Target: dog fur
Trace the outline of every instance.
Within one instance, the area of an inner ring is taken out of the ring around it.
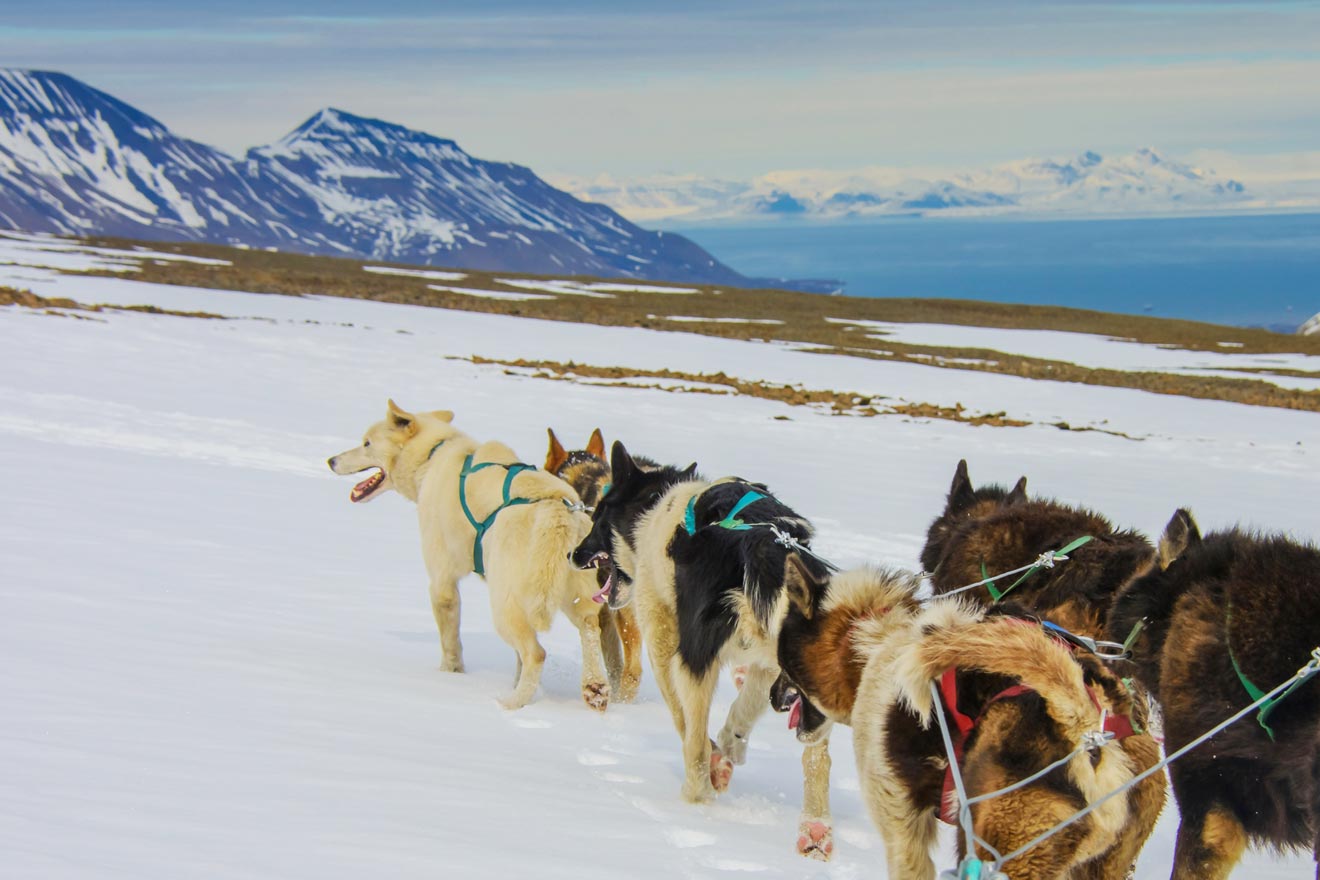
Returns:
[[[580,631],[582,647],[582,694],[590,708],[605,710],[610,690],[602,662],[598,606],[589,600],[595,592],[594,578],[567,565],[566,556],[591,527],[585,514],[568,506],[580,502],[575,492],[559,478],[539,470],[524,470],[513,479],[513,494],[537,501],[501,510],[483,540],[486,578],[495,630],[517,653],[518,668],[514,690],[500,702],[507,708],[519,708],[531,700],[538,686],[545,656],[536,634],[548,630],[556,610],[562,610]],[[445,671],[464,671],[459,630],[460,602],[457,581],[474,570],[473,551],[475,532],[460,507],[459,478],[466,455],[472,454],[474,462],[513,464],[519,461],[510,448],[498,442],[478,443],[452,426],[452,411],[411,413],[390,401],[385,419],[369,427],[361,444],[329,459],[329,467],[341,476],[371,470],[373,474],[353,489],[352,501],[368,501],[391,489],[416,503],[433,613],[439,631]],[[476,472],[467,479],[467,499],[475,516],[484,517],[500,505],[506,469],[495,467]]]
[[[932,524],[920,559],[938,596],[982,579],[1029,564],[1043,553],[1061,548],[1085,534],[1094,539],[1069,553],[1069,560],[1028,576],[1008,594],[1012,601],[1074,632],[1098,638],[1104,635],[1107,613],[1115,592],[1130,579],[1152,567],[1156,552],[1145,537],[1133,531],[1119,530],[1099,513],[1049,500],[1028,499],[1025,476],[1009,491],[995,485],[972,488],[965,461],[959,461],[943,512]],[[988,603],[992,600],[989,590],[983,586],[962,595]],[[1020,576],[1014,575],[997,583],[998,590],[1009,588]]]
[[[630,605],[617,609],[601,607],[600,622],[602,647],[612,692],[611,699],[616,702],[633,702],[639,689],[642,671],[642,638],[634,607]],[[547,429],[549,444],[544,469],[567,482],[587,507],[594,509],[610,479],[610,467],[605,458],[605,443],[598,427],[593,431],[585,448],[580,450],[567,451],[552,429]],[[597,586],[604,588],[608,578],[608,567],[597,568]]]
[[[788,603],[782,578],[786,550],[767,527],[738,531],[716,525],[753,485],[738,481],[705,482],[696,472],[696,466],[642,469],[618,441],[611,454],[611,490],[597,503],[591,532],[574,553],[574,562],[581,567],[605,558],[611,572],[610,605],[620,607],[635,599],[652,669],[683,744],[684,779],[681,796],[692,802],[707,801],[726,786],[733,764],[744,763],[750,729],[767,705],[769,688],[778,673],[775,657],[775,635]],[[710,708],[721,666],[745,662],[749,667],[747,678],[717,739],[715,765],[708,733]],[[740,516],[745,522],[774,522],[804,544],[812,537],[809,524],[759,486],[766,496],[747,507]],[[683,524],[689,500],[695,499],[696,534],[689,535]]]
[[[1166,750],[1175,751],[1253,701],[1233,668],[1234,657],[1253,684],[1267,692],[1302,668],[1320,641],[1320,549],[1278,536],[1258,536],[1234,530],[1201,535],[1189,511],[1177,510],[1159,541],[1159,567],[1126,585],[1116,599],[1111,616],[1111,638],[1125,639],[1139,619],[1147,621],[1133,648],[1137,676],[1163,706]],[[1172,876],[1177,880],[1226,878],[1248,844],[1309,849],[1320,858],[1320,681],[1312,679],[1279,703],[1268,719],[1278,738],[1273,742],[1252,713],[1169,766],[1181,817]]]
[[[1000,789],[1069,754],[1099,723],[1099,712],[1087,692],[1088,684],[1104,708],[1140,720],[1142,706],[1105,667],[1089,656],[1076,657],[1033,623],[1012,615],[1011,607],[987,610],[955,598],[922,606],[914,597],[918,580],[906,572],[869,567],[834,575],[816,605],[794,602],[779,632],[779,710],[798,695],[806,699],[797,737],[808,744],[820,741],[833,723],[851,724],[863,798],[885,841],[890,877],[900,880],[932,880],[936,874],[929,848],[934,844],[947,760],[934,713],[945,708],[931,697],[930,683],[950,668],[957,668],[959,710],[979,720],[967,741],[961,770],[972,794]],[[1074,758],[1064,769],[1013,793],[973,806],[975,832],[1005,854],[1156,763],[1159,749],[1150,735],[1135,735]],[[1164,803],[1164,782],[1157,774],[1003,867],[1012,878],[1110,878],[1127,876]],[[790,557],[786,580],[808,582],[813,575]],[[1032,692],[995,700],[1006,687],[1021,682]],[[821,595],[810,583],[787,591],[793,597]]]

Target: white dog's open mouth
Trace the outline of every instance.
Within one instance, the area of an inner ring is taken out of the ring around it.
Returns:
[[[355,503],[365,501],[375,493],[384,483],[385,475],[382,470],[376,469],[371,476],[355,485],[351,491],[350,496],[351,501]]]

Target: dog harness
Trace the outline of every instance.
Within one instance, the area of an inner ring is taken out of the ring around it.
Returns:
[[[1285,690],[1273,698],[1264,702],[1256,716],[1258,724],[1267,734],[1273,743],[1276,739],[1275,732],[1268,722],[1268,718],[1278,704],[1316,675],[1319,670],[1313,670],[1308,674],[1298,678]],[[1266,692],[1261,689],[1248,678],[1235,655],[1232,647],[1231,630],[1231,619],[1232,605],[1226,608],[1225,635],[1225,642],[1232,666],[1241,683],[1253,702],[1264,698]]]
[[[535,466],[522,463],[505,464],[496,462],[485,462],[473,465],[473,454],[469,453],[464,460],[459,479],[459,498],[462,510],[475,531],[473,550],[473,570],[478,574],[484,576],[483,538],[485,534],[494,523],[499,513],[508,507],[555,499],[539,498],[511,497],[512,482],[519,473],[529,470],[538,470]],[[466,479],[472,474],[490,467],[502,467],[506,469],[506,476],[503,482],[502,501],[484,520],[477,520],[471,510],[466,497]],[[561,498],[566,507],[573,508],[572,502]]]
[[[975,719],[958,710],[957,667],[946,670],[939,680],[939,689],[943,705],[953,719],[956,730],[953,740],[955,761],[962,766],[967,741],[976,725],[993,704],[999,701],[1034,692],[1033,688],[1020,684],[1009,687],[990,698]],[[958,807],[956,801],[952,762],[946,769],[942,789],[939,813],[940,820],[951,825],[958,825]],[[1128,716],[1106,714],[1102,711],[1103,729],[1121,740],[1134,734],[1134,728]],[[1100,711],[1101,706],[1092,688],[1087,685],[1086,690],[1093,705]]]
[[[713,524],[729,530],[748,530],[753,527],[737,518],[738,514],[749,505],[766,497],[763,493],[748,490],[730,510],[724,518]],[[684,520],[685,529],[689,535],[695,535],[697,528],[695,510],[695,506],[700,494],[691,497],[686,508]]]

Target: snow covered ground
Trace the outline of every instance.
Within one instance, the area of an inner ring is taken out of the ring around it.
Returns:
[[[480,578],[463,582],[467,675],[440,674],[412,508],[395,495],[362,509],[348,503],[349,480],[332,477],[323,459],[355,443],[390,395],[407,407],[455,409],[459,426],[479,437],[504,439],[534,464],[543,458],[546,426],[582,443],[594,426],[654,457],[762,480],[818,524],[820,551],[845,565],[874,560],[914,567],[927,521],[937,513],[957,458],[968,457],[975,480],[1009,481],[1026,472],[1032,491],[1090,505],[1125,523],[1156,534],[1177,505],[1191,504],[1205,529],[1239,522],[1320,539],[1315,414],[815,354],[787,347],[630,328],[593,327],[330,298],[251,295],[143,284],[126,278],[69,278],[38,268],[0,265],[0,281],[86,302],[144,303],[248,318],[224,321],[113,312],[69,318],[0,307],[0,452],[9,500],[0,512],[0,849],[4,876],[53,878],[672,877],[884,877],[882,843],[861,809],[847,730],[834,741],[837,855],[830,865],[804,862],[792,851],[800,788],[799,749],[779,716],[766,715],[729,793],[708,807],[681,803],[679,745],[647,671],[640,702],[594,715],[578,699],[577,636],[561,621],[544,641],[550,654],[541,695],[528,709],[505,713],[494,700],[512,684],[513,655],[493,632]],[[949,421],[840,417],[757,399],[550,382],[456,359],[474,355],[714,372],[935,403],[1125,431],[1145,441],[1045,427],[975,428]],[[1139,863],[1139,878],[1167,877],[1176,818],[1170,807]],[[1250,856],[1238,877],[1309,878],[1310,857]],[[719,719],[735,693],[725,681],[715,711]]]
[[[1320,373],[1320,356],[1297,354],[1252,354],[1234,353],[1235,343],[1223,343],[1223,352],[1206,352],[1165,348],[1136,341],[1083,333],[1041,330],[1014,330],[968,326],[854,320],[829,318],[832,322],[864,329],[873,338],[920,345],[989,349],[1031,357],[1068,362],[1086,367],[1135,372],[1149,371],[1257,379],[1288,388],[1307,390],[1320,389],[1320,377],[1292,377],[1268,373],[1243,373],[1238,370],[1290,370]]]

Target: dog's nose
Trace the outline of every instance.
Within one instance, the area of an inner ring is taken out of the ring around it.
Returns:
[[[327,464],[329,468],[333,471],[335,467],[337,456],[327,459]]]

